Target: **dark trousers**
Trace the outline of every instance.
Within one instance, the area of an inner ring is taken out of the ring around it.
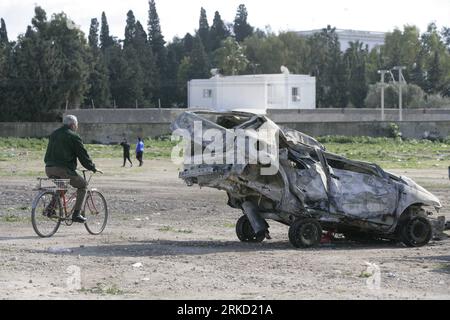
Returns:
[[[45,167],[46,174],[49,178],[60,179],[70,179],[70,185],[75,188],[77,188],[77,192],[76,201],[74,208],[74,210],[80,210],[84,200],[87,190],[86,191],[87,186],[87,182],[84,178],[77,174],[75,175],[71,175],[69,170],[65,168],[59,167]]]
[[[130,154],[128,153],[124,153],[123,158],[123,166],[125,166],[126,162],[126,160],[128,160],[132,166],[132,162],[130,158]]]
[[[140,164],[140,167],[143,163],[143,152],[136,152],[136,157]]]

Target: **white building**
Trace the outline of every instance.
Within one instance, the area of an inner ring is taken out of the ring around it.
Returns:
[[[386,33],[383,32],[352,30],[336,29],[335,31],[338,37],[341,47],[341,51],[344,51],[349,48],[349,42],[354,42],[358,41],[369,47],[369,51],[378,46],[384,45],[385,41],[385,37]],[[301,36],[311,36],[317,33],[322,32],[322,29],[315,29],[317,30],[299,31],[296,33]]]
[[[209,79],[195,79],[188,82],[188,108],[207,109],[219,111],[224,111],[237,110],[265,114],[267,109],[314,109],[316,106],[315,93],[316,95],[316,82],[315,78],[308,75],[302,75],[290,74],[286,67],[282,67],[283,73],[279,74],[242,75],[238,76],[224,76],[216,75]]]

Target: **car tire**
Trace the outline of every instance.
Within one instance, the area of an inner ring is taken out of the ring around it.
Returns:
[[[322,234],[322,229],[320,224],[317,220],[310,218],[304,219],[299,219],[293,222],[289,229],[289,239],[292,245],[297,248],[306,248],[315,246],[319,244],[321,240]]]
[[[415,216],[407,219],[402,225],[400,229],[400,234],[401,240],[406,246],[411,247],[418,247],[426,245],[430,240],[432,236],[432,227],[428,219],[424,217],[420,216]]]
[[[236,234],[240,241],[245,242],[262,242],[265,238],[265,234],[255,234],[255,233],[247,216],[243,214],[238,220],[236,224]]]

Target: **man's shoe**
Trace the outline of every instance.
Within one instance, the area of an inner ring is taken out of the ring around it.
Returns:
[[[57,216],[56,211],[54,208],[46,208],[43,213],[43,215],[49,218],[52,218]]]
[[[55,217],[57,215],[56,212],[56,203],[55,199],[52,199],[48,205],[46,207],[43,212],[43,215],[49,218]]]
[[[74,211],[73,215],[72,216],[72,221],[74,222],[85,223],[87,219],[83,216],[81,215],[80,211]]]

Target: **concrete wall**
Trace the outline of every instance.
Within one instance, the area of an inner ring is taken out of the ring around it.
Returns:
[[[163,135],[170,134],[170,130],[169,123],[143,123],[139,124],[101,123],[80,123],[79,128],[79,132],[85,142],[94,143],[98,142],[107,144],[120,142],[124,136],[130,141],[134,141],[138,136],[145,137],[156,137]],[[390,122],[297,122],[276,122],[280,125],[292,128],[303,132],[312,136],[337,135],[354,136],[369,136],[378,137],[391,135]],[[52,131],[60,126],[60,123],[0,123],[0,137],[47,137]],[[405,121],[398,124],[404,138],[422,138],[426,132],[443,137],[450,136],[450,121],[431,121],[417,122]]]
[[[70,110],[65,114],[73,114],[77,116],[80,123],[170,123],[179,114],[188,109],[86,109],[80,109],[76,110]],[[353,109],[349,108],[339,109],[330,108],[328,109],[267,109],[267,116],[276,122],[328,122],[381,121],[381,116],[380,109]],[[403,109],[403,121],[450,121],[450,109]],[[398,121],[399,116],[398,109],[385,109],[385,120],[391,122]]]
[[[170,133],[169,123],[149,123],[135,124],[113,123],[80,123],[78,131],[84,142],[93,143],[102,143],[107,144],[120,142],[125,137],[130,141],[136,140],[138,136],[143,137],[156,137]],[[61,123],[10,123],[0,122],[0,137],[6,137],[39,138],[48,137],[53,131],[61,126]]]
[[[331,135],[356,136],[389,137],[392,133],[390,126],[392,122],[328,122],[324,123],[320,122],[310,122],[298,123],[289,122],[285,123],[281,122],[277,122],[279,125],[288,127],[305,133],[314,137],[320,136]],[[413,138],[418,139],[423,138],[426,133],[444,137],[450,136],[450,121],[442,121],[436,122],[432,121],[422,122],[402,121],[404,122],[395,122],[399,126],[399,130],[404,138]]]
[[[77,117],[80,124],[85,123],[106,123],[110,124],[115,123],[131,124],[144,123],[156,124],[167,123],[171,123],[175,119],[177,115],[187,110],[188,109],[170,109],[164,108],[159,109],[153,108],[151,109],[79,109],[69,110],[64,114],[71,114]]]
[[[374,121],[381,121],[381,109],[365,109],[344,108],[340,109],[330,108],[323,108],[325,109],[303,110],[277,110],[269,109],[267,112],[267,116],[276,122],[331,122]],[[446,108],[447,109],[403,109],[403,121],[450,121],[450,109]],[[399,113],[398,109],[385,109],[385,121],[398,121],[399,117]]]
[[[450,136],[450,109],[423,109],[405,110],[403,122],[395,122],[398,110],[387,110],[386,115],[387,121],[383,122],[377,120],[379,110],[369,109],[317,109],[315,110],[269,110],[268,116],[277,123],[306,133],[313,136],[335,135],[358,136],[387,136],[391,135],[390,123],[394,122],[398,124],[405,138],[422,138],[427,132],[443,137]],[[139,136],[146,137],[155,137],[170,134],[170,124],[176,116],[187,109],[96,109],[94,110],[71,110],[67,113],[76,115],[79,120],[79,131],[85,142],[117,143],[126,136],[131,142]],[[0,137],[46,137],[55,129],[59,127],[61,123],[0,123]]]

